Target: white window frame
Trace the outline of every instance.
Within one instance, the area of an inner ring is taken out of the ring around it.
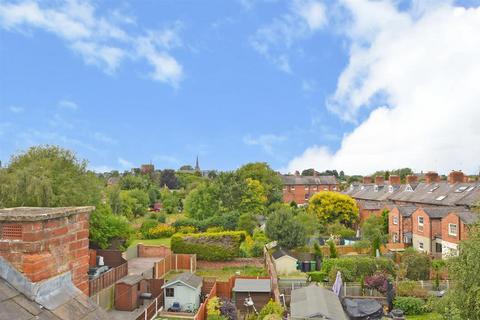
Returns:
[[[335,185],[333,188],[333,191],[337,191],[337,187]]]
[[[397,233],[393,233],[393,243],[395,243],[399,242],[398,239],[398,234]]]
[[[458,234],[458,225],[453,223],[449,223],[448,226],[448,234],[452,236],[457,236]],[[451,232],[451,227],[452,227],[455,226],[455,232]]]
[[[419,249],[424,250],[424,243],[423,242],[419,242],[418,245],[419,245]]]
[[[317,186],[313,186],[313,190],[316,191],[317,190]]]
[[[328,191],[330,189],[327,187],[323,187],[324,192],[325,191]]]
[[[295,186],[291,186],[290,189],[290,191],[295,191]]]
[[[175,288],[166,288],[165,293],[166,297],[175,297]],[[169,295],[170,292],[173,295]]]
[[[305,191],[308,191],[309,190],[309,186],[305,186]]]
[[[398,225],[398,216],[393,216],[393,217],[392,221],[393,219],[393,224],[396,225]]]
[[[424,227],[423,229],[424,225],[424,218],[423,216],[419,216],[418,218],[417,216],[417,221],[418,225],[417,230],[419,231],[423,231]],[[420,218],[423,221],[421,222],[420,223]]]

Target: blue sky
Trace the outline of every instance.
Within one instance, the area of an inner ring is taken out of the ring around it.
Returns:
[[[150,162],[161,168],[177,168],[183,164],[192,164],[198,154],[202,168],[231,169],[249,161],[267,161],[274,168],[286,171],[308,167],[345,169],[360,172],[370,164],[350,166],[348,159],[359,159],[362,155],[350,150],[341,151],[344,144],[384,108],[390,112],[402,107],[393,88],[379,86],[366,93],[368,99],[351,100],[342,89],[341,77],[345,77],[349,92],[363,91],[371,80],[364,70],[352,69],[353,62],[358,60],[356,48],[371,48],[382,38],[377,29],[388,30],[386,26],[373,24],[364,29],[362,16],[391,15],[392,21],[399,21],[397,30],[405,30],[405,37],[413,26],[438,12],[464,5],[475,11],[477,2],[454,4],[446,0],[442,9],[428,1],[423,6],[415,3],[382,1],[382,7],[374,7],[366,1],[364,8],[346,1],[208,1],[132,1],[41,1],[0,1],[0,159],[5,163],[12,154],[36,144],[58,144],[75,151],[80,158],[88,159],[92,169],[124,169]],[[477,162],[454,163],[416,162],[406,156],[402,162],[384,163],[387,168],[403,164],[420,169],[445,168],[460,164],[474,170]],[[468,116],[472,114],[471,107],[465,107]],[[402,25],[404,16],[411,22]]]

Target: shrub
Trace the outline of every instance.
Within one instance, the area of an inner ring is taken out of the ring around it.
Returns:
[[[241,231],[227,231],[223,232],[214,233],[182,234],[176,234],[172,236],[171,243],[171,248],[174,253],[184,253],[197,254],[198,259],[213,261],[223,261],[232,259],[240,256],[240,244],[245,240],[246,236],[245,232]]]
[[[262,320],[268,315],[277,315],[281,317],[283,315],[284,311],[283,307],[277,302],[276,302],[271,299],[270,299],[268,303],[263,307],[259,313],[258,318]]]
[[[165,224],[159,224],[155,227],[150,229],[148,233],[148,237],[151,239],[166,238],[171,237],[175,232],[175,228],[169,225]]]
[[[380,273],[373,274],[375,275],[365,277],[365,286],[370,289],[375,289],[379,292],[383,294],[386,294],[388,289],[387,278],[386,274]]]
[[[418,298],[412,297],[404,297],[398,296],[400,297],[395,298],[393,303],[394,307],[394,308],[402,310],[406,315],[415,315],[420,314],[424,312],[424,306],[425,304],[423,300]]]
[[[211,227],[207,228],[206,232],[211,233],[220,232],[224,231],[223,227],[217,226],[213,227]]]
[[[322,271],[314,271],[312,272],[307,272],[308,276],[310,276],[310,281],[317,282],[322,282],[329,277],[328,273],[326,273]]]
[[[156,220],[158,218],[158,214],[155,212],[151,212],[148,216],[149,219]]]
[[[397,286],[397,287],[396,291],[398,296],[407,296],[421,298],[425,299],[428,295],[428,291],[424,288],[421,288],[417,282],[415,281],[400,281]]]
[[[419,252],[412,248],[405,249],[405,251],[401,259],[403,264],[405,265],[407,270],[406,277],[411,280],[428,280],[429,276],[431,261],[427,254]]]
[[[194,233],[196,232],[196,228],[193,226],[182,226],[177,228],[177,232],[180,233],[186,234],[189,233]]]
[[[159,215],[158,213],[157,220],[160,223],[165,223],[166,221],[166,214],[162,213],[160,213]]]
[[[362,275],[365,276],[371,276],[376,272],[385,273],[394,276],[395,274],[395,267],[392,260],[385,258],[363,257],[342,257],[344,258],[324,259],[321,271],[329,276],[332,281],[335,279],[337,271],[341,272],[344,281],[351,282],[359,281]]]
[[[338,258],[338,253],[334,241],[330,240],[328,242],[330,257],[331,258]]]
[[[146,220],[145,219],[141,226],[139,231],[144,239],[148,239],[149,234],[149,230],[157,226],[158,224],[159,223],[155,220],[149,219]]]
[[[105,249],[109,247],[114,239],[121,239],[128,242],[133,234],[133,230],[130,225],[128,220],[123,216],[113,214],[109,206],[105,205],[99,205],[92,213],[90,217],[89,240],[100,248]]]
[[[237,320],[237,309],[234,303],[230,301],[226,300],[221,303],[220,310],[221,315],[225,317],[226,319],[231,320]]]
[[[210,298],[207,304],[207,315],[210,316],[219,316],[220,314],[220,301],[218,297],[216,296]]]

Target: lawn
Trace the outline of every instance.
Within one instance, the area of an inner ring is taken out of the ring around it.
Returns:
[[[442,318],[440,314],[436,313],[424,313],[426,314],[419,315],[415,315],[407,316],[406,319],[409,320],[441,320]]]
[[[142,243],[145,245],[163,245],[169,247],[170,247],[170,238],[161,238],[159,239],[137,239],[133,240],[130,246],[134,246],[138,244],[138,243]]]
[[[236,275],[236,272],[239,271],[241,276],[266,276],[268,275],[265,269],[257,267],[249,266],[245,266],[243,267],[226,267],[222,269],[197,269],[195,274],[202,277],[216,277],[220,281],[226,281],[232,276]],[[171,272],[166,275],[166,280],[169,280],[173,278],[181,272]]]

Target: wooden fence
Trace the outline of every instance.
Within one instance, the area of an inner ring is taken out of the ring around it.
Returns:
[[[124,261],[124,263],[114,268],[112,268],[108,271],[100,275],[99,277],[89,281],[89,296],[93,296],[101,290],[110,286],[120,279],[127,275],[128,275],[128,263]]]
[[[158,314],[160,312],[163,310],[164,302],[163,296],[163,292],[161,292],[145,309],[136,319],[137,320],[151,320],[155,318]]]
[[[203,320],[207,319],[207,306],[208,302],[212,297],[217,296],[217,282],[214,282],[206,300],[201,304],[194,317],[194,320]]]
[[[193,273],[196,271],[196,254],[171,254],[154,263],[154,278],[159,279],[164,278],[167,273],[171,271],[176,271],[176,272],[181,270],[185,271],[189,271]]]

